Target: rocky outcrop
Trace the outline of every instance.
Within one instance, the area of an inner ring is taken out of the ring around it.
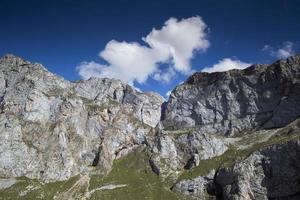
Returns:
[[[199,200],[208,199],[241,200],[251,200],[288,199],[296,200],[300,198],[300,178],[299,174],[300,164],[300,141],[292,141],[287,143],[273,145],[254,152],[244,160],[236,163],[231,168],[221,168],[216,172],[212,169],[208,174],[191,179],[183,180],[175,184],[172,188],[173,191],[180,192]]]
[[[208,174],[189,179],[182,180],[176,183],[172,188],[173,191],[179,192],[192,197],[195,199],[225,199],[236,200],[253,199],[257,200],[280,199],[299,199],[299,149],[300,141],[295,141],[291,140],[290,142],[281,144],[276,144],[256,151],[244,160],[236,162],[232,167],[218,169],[216,173],[212,170]]]
[[[12,186],[17,182],[16,179],[12,178],[7,178],[9,179],[0,179],[0,189],[4,189],[8,188]]]
[[[132,105],[133,110],[132,114],[139,120],[144,123],[152,127],[156,126],[160,120],[161,114],[161,104],[163,103],[164,99],[160,96],[154,93],[142,93],[137,91],[130,86],[123,83],[120,80],[104,78],[93,78],[93,77],[88,80],[84,81],[79,81],[75,84],[74,89],[76,94],[80,96],[91,100],[100,105],[104,103],[108,103],[113,100],[121,104],[127,104]]]
[[[176,176],[176,172],[182,171],[184,169],[190,169],[200,164],[202,159],[204,160],[221,155],[228,149],[227,144],[222,140],[212,135],[211,135],[197,131],[191,131],[187,133],[171,133],[160,131],[156,136],[152,148],[152,156],[150,161],[155,172],[163,177],[166,177],[172,174]]]
[[[175,184],[172,188],[173,191],[179,192],[192,197],[196,199],[204,200],[209,199],[214,199],[216,198],[208,193],[216,191],[215,190],[214,181],[215,171],[213,170],[210,172],[206,175],[197,177],[197,178],[186,180],[181,181]]]
[[[232,70],[224,72],[208,73],[197,72],[182,84],[176,87],[172,92],[170,96],[169,101],[165,104],[162,118],[165,128],[175,130],[179,127],[197,127],[203,132],[207,133],[228,134],[237,133],[259,127],[268,128],[281,127],[286,125],[300,116],[300,54],[285,60],[281,60],[269,65],[255,65],[243,70]]]
[[[160,121],[160,106],[164,100],[159,95],[138,92],[131,87],[113,79],[92,78],[86,81],[71,83],[51,73],[39,64],[32,63],[11,55],[7,55],[0,59],[0,168],[0,176],[15,177],[25,176],[47,181],[65,180],[79,173],[88,173],[97,171],[106,172],[110,170],[114,159],[122,157],[138,146],[144,143],[149,132]]]
[[[216,194],[223,199],[255,199],[259,200],[268,199],[300,199],[300,178],[299,174],[300,164],[300,142],[296,141],[281,145],[274,145],[253,153],[246,160],[236,163],[232,168],[226,169],[221,169],[216,176],[215,181],[221,192],[222,193]]]
[[[178,179],[176,184],[173,185],[172,190],[178,192],[188,195],[196,199],[265,199],[299,199],[298,192],[292,188],[299,188],[298,180],[299,166],[300,134],[300,118],[285,127],[276,129],[268,130],[265,134],[262,130],[240,138],[235,137],[235,142],[232,142],[229,150],[220,156],[209,160],[203,161],[203,165],[199,164],[195,171],[186,172]],[[272,136],[264,138],[263,134]],[[254,141],[250,136],[257,137]],[[285,192],[290,190],[286,188],[292,189],[292,192]],[[244,147],[243,143],[249,144]],[[227,139],[232,140],[229,136]],[[291,194],[296,191],[295,195]]]

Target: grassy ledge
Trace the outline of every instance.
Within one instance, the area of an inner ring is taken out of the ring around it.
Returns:
[[[200,164],[196,167],[188,171],[184,171],[179,177],[176,181],[180,181],[186,179],[190,179],[205,175],[206,174],[213,169],[218,169],[222,167],[229,167],[233,165],[236,161],[242,160],[249,156],[249,155],[255,151],[271,145],[278,144],[282,144],[286,143],[290,141],[300,141],[300,130],[289,126],[279,129],[274,130],[276,133],[267,140],[265,141],[259,139],[263,139],[259,135],[255,135],[254,139],[248,135],[244,136],[239,142],[238,140],[238,145],[230,145],[229,149],[223,154],[219,156],[209,159],[200,161]],[[249,146],[242,149],[237,147],[242,144]]]
[[[153,173],[149,165],[149,158],[148,153],[145,149],[139,148],[132,153],[125,157],[115,161],[114,164],[113,169],[107,176],[100,178],[96,176],[91,176],[90,186],[89,190],[91,190],[104,185],[111,184],[123,184],[127,186],[112,190],[103,190],[95,192],[91,197],[91,199],[105,199],[109,200],[114,199],[130,200],[135,199],[158,199],[167,200],[186,199],[190,198],[177,193],[171,192],[170,187],[167,183],[162,182],[158,176]]]

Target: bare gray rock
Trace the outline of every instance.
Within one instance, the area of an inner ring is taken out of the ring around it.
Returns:
[[[10,179],[0,179],[0,189],[5,189],[10,187],[14,185],[17,181],[17,180],[13,178],[8,178]]]
[[[163,98],[156,94],[151,93],[143,94],[117,80],[111,79],[92,78],[86,81],[80,81],[76,83],[71,83],[51,73],[39,64],[31,63],[13,55],[7,55],[0,59],[0,176],[11,177],[17,177],[24,176],[49,181],[65,180],[80,173],[106,173],[111,169],[113,161],[129,153],[135,148],[145,143],[146,137],[152,128],[159,122]]]
[[[217,195],[223,199],[232,199],[236,200],[241,199],[255,199],[259,200],[270,199],[300,199],[300,189],[299,185],[300,177],[299,173],[300,161],[300,142],[296,141],[280,145],[274,145],[264,149],[255,152],[243,161],[236,163],[233,167],[228,169],[224,168],[219,171],[216,176],[215,181],[221,192]]]
[[[75,92],[79,95],[93,101],[98,104],[108,103],[111,101],[115,101],[122,104],[130,104],[133,108],[133,115],[141,121],[146,124],[153,127],[157,125],[160,120],[161,114],[161,105],[164,100],[162,97],[157,94],[153,93],[142,93],[137,91],[130,86],[123,83],[120,80],[104,78],[91,78],[86,81],[78,81],[75,85]]]
[[[162,176],[166,177],[168,176],[184,169],[190,169],[198,165],[203,160],[209,159],[223,154],[228,148],[226,144],[222,140],[218,138],[213,135],[208,134],[197,131],[193,131],[179,135],[168,134],[164,131],[160,131],[156,137],[152,147],[152,154],[151,161],[152,167],[156,172]]]
[[[227,151],[230,141],[238,141],[245,138],[250,140],[243,148],[233,147],[240,151],[250,148],[254,148],[261,137],[249,138],[239,136],[250,133],[257,129],[267,129],[285,126],[300,116],[300,55],[268,65],[255,65],[243,70],[235,70],[219,73],[196,73],[173,91],[168,102],[163,103],[163,98],[153,93],[142,93],[118,80],[105,78],[92,78],[88,80],[71,83],[51,73],[39,64],[32,63],[11,55],[7,55],[0,59],[0,177],[25,177],[46,181],[66,180],[78,174],[84,174],[80,185],[87,185],[89,174],[105,174],[111,170],[114,160],[121,158],[142,145],[147,145],[147,154],[150,153],[150,162],[152,169],[164,179],[175,181],[182,172],[198,166],[202,161],[218,156],[219,162],[222,154]],[[243,160],[235,163],[232,167],[219,169],[216,174],[213,169],[209,174],[188,180],[183,180],[175,184],[171,189],[198,199],[299,199],[300,142],[292,142],[285,144],[277,144],[267,148],[259,149]],[[287,134],[299,129],[299,123],[290,124]],[[15,183],[8,178],[2,181],[3,188]],[[277,128],[272,137],[281,134]],[[240,134],[228,139],[228,134]],[[68,198],[70,193],[63,193],[64,198]],[[270,137],[260,142],[267,142]]]
[[[188,78],[189,79],[174,89],[171,94],[169,100],[164,106],[162,118],[165,128],[172,129],[176,129],[179,127],[192,127],[196,126],[202,131],[208,133],[226,134],[237,133],[259,127],[268,128],[281,127],[286,125],[300,116],[300,106],[298,102],[300,101],[300,54],[285,60],[281,60],[269,65],[254,65],[243,70],[232,70],[224,72],[208,73],[202,73],[198,72]]]
[[[197,177],[197,178],[186,180],[181,181],[175,184],[172,188],[173,191],[179,192],[192,197],[195,199],[203,200],[210,199],[215,199],[215,197],[209,194],[209,190],[211,189],[213,190],[215,189],[210,187],[214,187],[214,181],[215,171],[213,170],[206,175]]]

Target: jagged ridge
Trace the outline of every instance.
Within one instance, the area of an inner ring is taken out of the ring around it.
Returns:
[[[300,95],[300,54],[285,60],[281,60],[269,65],[254,65],[242,70],[232,70],[224,72],[206,73],[196,73],[187,79],[187,81],[175,88],[172,92],[163,112],[163,123],[166,128],[176,129],[178,127],[192,127],[197,126],[204,132],[222,134],[235,134],[256,128],[272,128],[285,126],[300,116],[300,107],[299,103]]]

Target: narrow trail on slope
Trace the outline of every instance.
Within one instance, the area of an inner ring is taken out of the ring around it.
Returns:
[[[104,190],[111,190],[124,187],[128,186],[125,184],[113,185],[115,184],[107,184],[109,185],[104,185],[104,186],[94,189],[90,191],[86,192],[85,197],[86,198],[90,198],[93,193],[97,191]]]
[[[59,195],[54,197],[54,199],[61,200],[65,200],[76,199],[77,193],[84,188],[85,188],[86,192],[85,193],[89,192],[87,191],[89,186],[90,177],[87,175],[80,175],[80,177],[79,179],[71,188],[64,192],[59,194]]]

